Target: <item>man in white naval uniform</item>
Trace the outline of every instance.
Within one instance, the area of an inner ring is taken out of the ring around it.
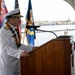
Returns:
[[[20,17],[22,17],[22,14],[21,16],[18,9],[14,9],[16,10],[9,11],[6,15],[5,17],[7,18],[7,21],[3,27],[1,28],[0,33],[0,75],[20,75],[20,71],[18,70],[20,70],[19,66],[19,62],[20,56],[26,56],[24,57],[29,56],[29,51],[33,50],[32,49],[32,47],[31,46],[27,46],[22,44],[21,45],[20,36],[16,29],[16,26],[20,24],[21,20],[20,22]]]

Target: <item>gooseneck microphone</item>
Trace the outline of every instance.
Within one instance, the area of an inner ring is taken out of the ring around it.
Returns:
[[[32,28],[36,30],[37,31],[48,32],[49,32],[53,33],[56,37],[57,39],[57,35],[52,31],[49,31],[37,29],[38,28],[41,26],[26,26],[26,28]]]

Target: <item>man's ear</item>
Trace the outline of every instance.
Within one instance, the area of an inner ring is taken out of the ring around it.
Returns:
[[[10,18],[10,22],[13,22],[14,20],[14,18]]]

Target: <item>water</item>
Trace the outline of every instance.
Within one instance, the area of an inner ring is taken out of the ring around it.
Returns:
[[[46,26],[41,26],[37,29],[48,31],[53,31],[57,36],[66,35],[74,36],[74,42],[75,40],[75,25],[48,25]],[[36,31],[36,35],[35,46],[39,46],[47,42],[52,39],[56,38],[56,37],[53,33],[49,32],[46,32]],[[24,27],[22,27],[22,32],[24,32]],[[26,40],[24,41],[25,43],[26,45]],[[27,38],[22,37],[25,39]]]
[[[53,31],[57,36],[66,35],[74,36],[74,42],[75,40],[75,25],[48,25],[44,26],[41,26],[37,29],[42,30],[49,31]],[[56,37],[53,33],[49,32],[46,32],[36,31],[36,35],[35,46],[39,46],[47,42],[52,39],[56,38]],[[25,30],[25,26],[23,24],[22,26],[22,32],[26,31]],[[22,34],[24,39],[24,43],[26,44],[26,37],[24,37],[24,33]]]

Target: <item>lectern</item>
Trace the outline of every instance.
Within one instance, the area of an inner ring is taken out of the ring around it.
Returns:
[[[35,50],[30,52],[30,56],[28,57],[21,57],[20,60],[20,71],[21,75],[71,75],[71,67],[73,67],[73,63],[71,55],[72,55],[72,50],[74,50],[73,39],[73,37],[71,36],[59,36],[58,38],[54,39],[51,40],[39,47]]]

